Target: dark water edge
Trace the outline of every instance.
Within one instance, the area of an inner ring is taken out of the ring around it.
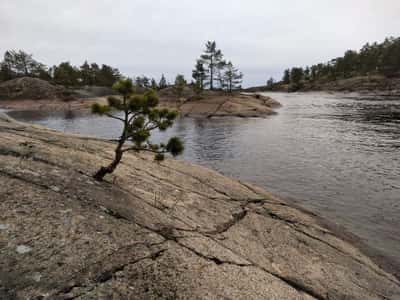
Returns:
[[[172,135],[177,135],[185,139],[186,151],[182,158],[216,170],[226,175],[253,183],[287,199],[295,205],[320,217],[320,222],[332,229],[339,236],[355,244],[384,268],[400,278],[400,99],[375,98],[350,94],[299,93],[295,94],[274,93],[270,95],[283,104],[277,115],[266,119],[241,119],[235,118],[211,119],[180,119],[168,134],[156,134],[154,138],[158,142]],[[88,115],[73,111],[50,112],[42,111],[9,112],[12,117],[25,122],[37,123],[66,132],[109,138],[117,138],[120,128],[115,121]]]

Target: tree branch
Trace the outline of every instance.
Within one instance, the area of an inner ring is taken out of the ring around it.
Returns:
[[[122,150],[122,152],[133,151],[142,151],[151,152],[157,154],[167,153],[167,151],[165,150],[155,150],[148,148],[133,146],[131,147],[129,147]]]
[[[133,115],[129,118],[128,123],[130,124],[133,120],[133,119],[141,114],[140,112],[135,112],[137,113],[131,112],[132,114]],[[128,116],[130,114],[129,112]]]
[[[113,115],[109,113],[104,113],[104,115],[106,115],[108,117],[118,120],[122,122],[126,122],[125,121],[124,119]]]

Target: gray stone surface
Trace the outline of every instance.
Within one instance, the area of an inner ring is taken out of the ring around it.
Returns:
[[[115,174],[101,184],[90,178],[97,168],[111,159],[114,145],[108,142],[64,134],[40,127],[0,121],[0,224],[8,224],[8,230],[0,230],[0,299],[361,299],[400,299],[400,286],[398,280],[380,268],[359,250],[323,226],[311,215],[297,209],[280,199],[261,189],[221,175],[215,172],[186,162],[169,159],[161,163],[155,163],[150,156],[127,154]],[[33,250],[21,255],[15,250],[21,244]]]

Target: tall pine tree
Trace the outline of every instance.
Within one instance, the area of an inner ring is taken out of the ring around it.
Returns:
[[[215,86],[214,87],[215,78],[219,69],[223,66],[224,62],[223,61],[223,55],[221,50],[217,48],[216,42],[214,41],[208,41],[206,44],[206,48],[204,52],[205,53],[201,55],[201,59],[206,68],[208,83],[210,87],[211,90],[213,90]]]

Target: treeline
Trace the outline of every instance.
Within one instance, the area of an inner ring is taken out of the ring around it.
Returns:
[[[49,81],[53,83],[68,86],[80,86],[91,85],[111,87],[116,81],[122,77],[118,69],[104,64],[100,66],[96,63],[89,63],[86,61],[79,67],[71,65],[70,62],[63,62],[52,67],[49,67],[42,63],[34,59],[32,54],[29,54],[21,50],[17,51],[11,50],[5,52],[3,59],[0,63],[0,81],[4,81],[22,77],[33,77]]]
[[[283,84],[290,84],[290,89],[295,90],[300,89],[304,83],[311,82],[327,82],[359,76],[374,75],[382,75],[388,77],[396,77],[400,76],[400,38],[391,37],[386,39],[381,43],[366,44],[358,51],[349,50],[341,57],[336,58],[326,63],[321,63],[303,68],[297,67],[285,70],[282,80]],[[275,84],[272,78],[267,81],[267,87],[272,88]]]
[[[34,59],[32,54],[29,54],[21,50],[17,51],[11,50],[5,52],[3,59],[0,63],[0,82],[22,77],[32,77],[42,79],[57,84],[69,87],[90,86],[100,86],[111,87],[116,82],[123,77],[118,69],[104,64],[100,66],[96,63],[89,63],[86,61],[80,66],[74,66],[69,62],[63,62],[58,65],[50,67]],[[235,67],[231,61],[225,60],[222,52],[217,46],[215,41],[208,41],[204,51],[196,61],[195,67],[192,73],[193,81],[188,83],[182,74],[178,74],[172,84],[168,83],[163,73],[160,80],[144,76],[140,76],[136,77],[132,80],[135,86],[147,90],[147,89],[160,90],[172,86],[177,96],[181,96],[185,87],[190,85],[196,93],[200,94],[204,89],[217,90],[223,90],[229,92],[240,89],[243,77],[243,74]]]

